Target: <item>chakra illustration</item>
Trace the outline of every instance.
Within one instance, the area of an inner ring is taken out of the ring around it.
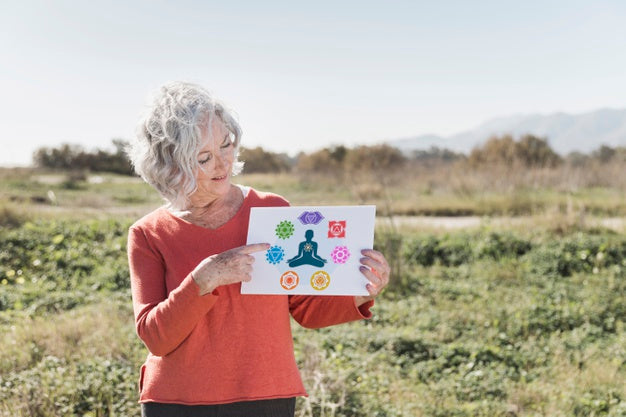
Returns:
[[[299,277],[297,273],[293,271],[290,270],[281,275],[280,282],[281,287],[285,289],[286,290],[291,290],[295,288],[299,283]]]
[[[340,221],[329,221],[328,239],[329,238],[345,238],[346,230],[346,222],[347,221],[344,220]]]
[[[327,260],[319,256],[317,252],[318,247],[318,243],[312,240],[314,236],[314,231],[310,229],[305,232],[305,241],[298,244],[298,254],[294,257],[286,261],[290,267],[295,267],[303,265],[310,265],[318,267],[323,267]]]
[[[314,273],[311,278],[311,285],[315,290],[320,291],[325,290],[329,286],[330,282],[330,275],[326,272],[321,270]]]
[[[324,216],[318,211],[308,212],[310,211],[304,211],[298,218],[301,222],[303,225],[312,224],[316,225],[319,224],[324,218]]]
[[[277,236],[278,237],[282,239],[287,239],[293,235],[294,231],[294,226],[292,222],[290,221],[284,220],[286,221],[281,221],[277,226],[275,231]]]
[[[334,263],[337,264],[342,264],[346,263],[350,256],[350,252],[346,246],[336,246],[331,253],[331,259],[332,257]]]
[[[267,250],[266,255],[266,260],[271,264],[277,264],[281,262],[283,260],[284,256],[284,250],[282,247],[278,246],[272,246]]]

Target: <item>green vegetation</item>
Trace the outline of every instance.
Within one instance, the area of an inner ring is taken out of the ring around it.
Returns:
[[[296,355],[310,397],[298,399],[297,416],[626,416],[626,212],[626,179],[621,151],[604,147],[594,154],[557,159],[537,140],[527,138],[519,142],[496,137],[473,158],[437,150],[406,157],[388,147],[334,148],[299,157],[297,163],[256,148],[248,153],[284,169],[286,163],[295,164],[290,172],[244,174],[234,181],[286,196],[293,205],[328,204],[376,204],[379,217],[375,246],[386,254],[394,271],[392,282],[375,307],[373,320],[313,331],[293,325]],[[147,353],[134,331],[125,247],[127,228],[137,218],[163,203],[157,193],[136,177],[91,172],[30,169],[0,169],[0,416],[138,416],[137,391],[138,370]],[[435,220],[403,216],[472,216],[476,226],[453,229],[439,228]],[[496,155],[510,156],[512,151],[543,163],[526,163],[518,156],[503,166]]]
[[[387,255],[396,262],[394,282],[376,306],[373,320],[314,331],[294,327],[297,358],[311,396],[297,401],[300,416],[530,416],[534,415],[567,416],[621,416],[626,414],[626,236],[603,230],[577,230],[562,235],[484,228],[452,233],[405,233],[398,235],[382,228],[377,235],[376,247],[394,252]],[[131,220],[29,220],[16,227],[4,227],[0,233],[0,416],[77,416],[138,415],[136,385],[138,369],[147,352],[134,334],[125,251],[126,230]]]

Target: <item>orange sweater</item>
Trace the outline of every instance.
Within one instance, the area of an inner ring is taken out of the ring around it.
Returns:
[[[128,249],[133,303],[137,333],[150,352],[140,372],[140,402],[158,402],[194,405],[289,397],[306,395],[294,357],[289,314],[304,327],[317,328],[370,317],[371,302],[356,308],[353,297],[253,295],[240,295],[240,283],[220,287],[210,294],[199,296],[199,288],[189,274],[203,258],[246,244],[250,208],[254,206],[285,206],[289,203],[279,196],[250,189],[240,209],[229,222],[215,230],[203,228],[180,219],[164,208],[158,209],[136,222],[129,230]]]

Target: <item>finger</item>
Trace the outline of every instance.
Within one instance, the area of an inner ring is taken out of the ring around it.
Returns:
[[[246,282],[250,281],[252,277],[251,273],[253,268],[249,267],[240,266],[236,271],[232,271],[232,275],[227,277],[227,283],[229,284],[246,281]]]
[[[364,266],[361,266],[360,269],[361,273],[369,280],[371,284],[373,284],[376,288],[382,285],[382,280],[368,268]]]
[[[389,266],[385,264],[381,264],[375,261],[370,258],[363,258],[359,261],[365,265],[369,266],[372,270],[374,274],[380,278],[383,286],[386,286],[389,281],[390,273],[391,271]]]
[[[377,272],[381,272],[385,271],[385,266],[369,257],[365,257],[360,259],[360,263],[365,265],[368,266],[373,269]]]
[[[371,284],[367,284],[366,287],[367,290],[370,295],[376,297],[378,293],[378,290],[372,285]]]
[[[365,249],[360,252],[365,256],[370,257],[382,264],[388,264],[384,256],[381,252],[371,249]]]
[[[377,251],[370,249],[362,250],[362,254],[375,260],[379,263],[379,267],[374,267],[380,274],[382,278],[388,281],[391,271],[389,264],[383,254]]]
[[[271,247],[269,243],[257,243],[255,244],[251,244],[242,246],[235,249],[239,253],[246,254],[250,254],[267,250]]]

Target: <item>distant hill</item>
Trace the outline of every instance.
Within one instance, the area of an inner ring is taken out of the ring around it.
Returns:
[[[532,134],[542,137],[547,137],[550,145],[557,153],[564,154],[574,151],[587,153],[596,149],[603,145],[614,146],[626,146],[626,109],[601,109],[592,112],[577,114],[556,113],[547,115],[536,114],[501,117],[492,119],[470,130],[449,136],[440,136],[431,134],[408,138],[387,141],[386,143],[408,153],[414,150],[427,149],[433,146],[468,153],[474,147],[483,143],[490,137],[494,135],[512,134],[516,139],[525,134]]]

